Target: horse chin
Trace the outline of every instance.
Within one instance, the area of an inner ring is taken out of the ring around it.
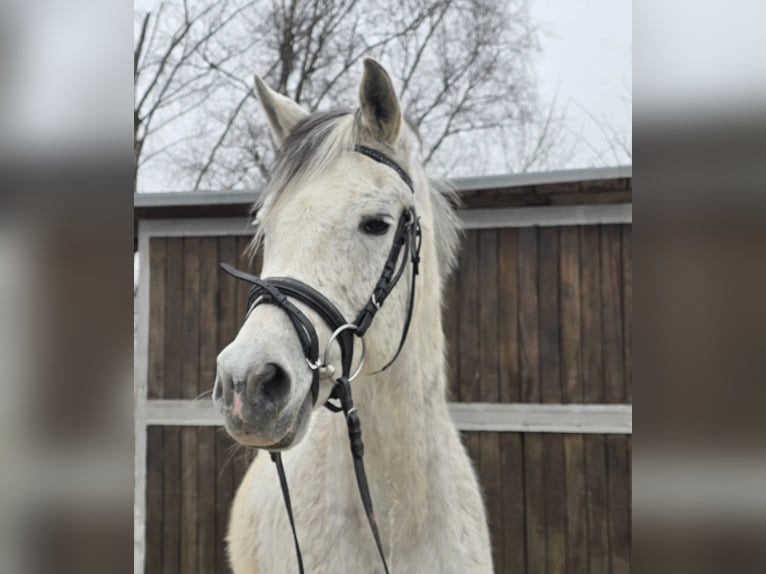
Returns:
[[[273,451],[282,451],[287,450],[299,443],[306,434],[313,406],[311,394],[309,392],[296,412],[281,413],[277,416],[259,417],[257,413],[252,413],[246,420],[229,413],[225,414],[225,427],[229,435],[243,446]]]

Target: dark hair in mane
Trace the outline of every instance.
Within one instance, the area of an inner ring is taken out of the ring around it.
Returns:
[[[277,152],[272,171],[269,186],[277,191],[287,185],[290,181],[299,176],[313,164],[315,159],[320,153],[329,136],[336,130],[342,120],[351,116],[352,112],[347,109],[337,109],[326,112],[314,113],[297,124],[291,131]],[[352,141],[348,141],[349,149],[353,148]]]

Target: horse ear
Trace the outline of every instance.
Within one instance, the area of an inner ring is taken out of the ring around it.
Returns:
[[[364,72],[359,93],[361,116],[364,125],[372,134],[375,138],[393,146],[398,138],[402,117],[399,101],[388,73],[377,61],[367,58],[364,62]]]
[[[275,143],[277,147],[281,146],[293,127],[303,119],[310,115],[295,102],[289,98],[280,94],[268,87],[262,79],[256,75],[255,79],[258,98],[267,116]]]

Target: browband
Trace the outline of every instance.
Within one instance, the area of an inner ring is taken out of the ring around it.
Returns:
[[[398,173],[400,177],[408,186],[414,194],[414,185],[408,173],[397,163],[381,152],[369,147],[361,145],[356,145],[354,150],[376,161],[389,167]]]

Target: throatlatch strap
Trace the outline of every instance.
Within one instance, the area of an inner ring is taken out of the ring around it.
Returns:
[[[285,473],[281,458],[280,452],[271,452],[270,455],[277,468],[282,492],[291,528],[294,541],[299,569],[299,574],[304,574],[304,568],[296,531],[289,492]]]

